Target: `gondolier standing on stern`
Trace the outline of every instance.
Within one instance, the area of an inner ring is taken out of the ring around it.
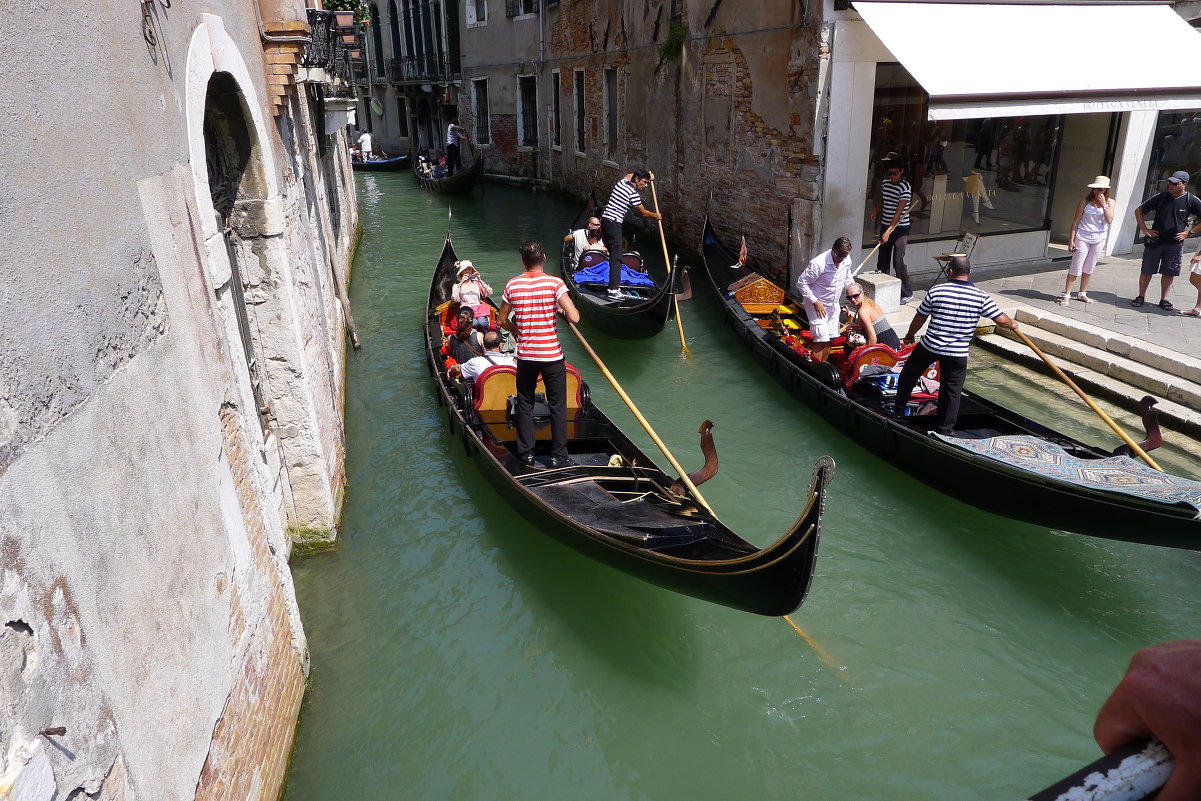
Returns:
[[[956,256],[947,264],[946,271],[948,281],[929,290],[919,306],[902,344],[912,343],[917,332],[929,318],[930,324],[927,333],[910,354],[900,374],[895,402],[895,414],[902,417],[916,383],[929,366],[937,361],[940,367],[940,385],[938,393],[936,431],[944,435],[952,433],[958,416],[961,395],[967,372],[969,347],[980,318],[989,317],[1001,326],[1016,331],[1019,324],[1000,310],[992,297],[969,281],[970,265],[966,257]]]
[[[465,139],[470,140],[467,130],[459,124],[459,118],[454,118],[448,125],[446,136],[447,165],[448,177],[462,171],[461,151],[460,140]]]
[[[644,218],[662,219],[660,212],[651,212],[643,207],[640,192],[645,189],[654,178],[652,173],[640,169],[629,172],[615,184],[601,217],[602,229],[602,237],[609,254],[609,274],[608,295],[612,298],[620,298],[621,258],[623,251],[623,224],[626,214],[632,209]]]
[[[534,395],[539,375],[543,379],[551,418],[551,468],[565,467],[573,464],[567,449],[567,380],[566,365],[555,327],[557,311],[572,324],[579,322],[580,317],[561,278],[544,273],[546,255],[540,242],[526,241],[520,249],[524,272],[506,284],[499,316],[503,327],[519,338],[516,353],[516,426],[517,432],[516,455],[525,466],[536,467],[534,452],[536,440],[533,418]]]

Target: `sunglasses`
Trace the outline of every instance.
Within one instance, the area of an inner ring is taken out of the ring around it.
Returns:
[[[848,299],[853,300],[860,298],[862,295],[862,293],[859,293],[855,294],[848,294],[847,297]]]

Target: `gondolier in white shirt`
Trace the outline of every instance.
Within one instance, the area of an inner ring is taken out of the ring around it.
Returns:
[[[813,258],[798,278],[796,287],[804,302],[812,336],[811,357],[813,361],[826,361],[833,339],[839,335],[840,321],[840,301],[845,290],[852,282],[851,241],[846,237],[839,237],[830,249]]]
[[[970,264],[965,256],[956,256],[947,264],[946,273],[949,280],[930,289],[921,302],[902,344],[911,343],[928,318],[930,323],[927,333],[911,352],[903,367],[899,378],[894,410],[897,416],[903,416],[914,387],[921,376],[931,364],[937,361],[940,369],[936,430],[945,436],[953,431],[958,416],[961,395],[967,372],[969,347],[981,317],[992,318],[998,325],[1017,331],[1018,323],[1001,311],[994,300],[970,281]]]
[[[357,140],[362,160],[369,161],[373,159],[373,138],[370,132],[366,130],[361,130],[360,135]]]
[[[621,259],[623,251],[623,224],[626,214],[632,209],[642,217],[652,219],[663,219],[660,213],[650,211],[643,207],[640,192],[646,188],[653,179],[653,173],[640,169],[629,172],[615,184],[601,217],[602,237],[609,255],[609,274],[608,295],[615,298],[620,297]]]
[[[459,124],[459,118],[453,118],[448,126],[446,136],[446,144],[448,177],[462,170],[460,139],[470,140],[467,130]]]

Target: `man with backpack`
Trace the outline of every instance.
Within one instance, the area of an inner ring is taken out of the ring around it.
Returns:
[[[1185,190],[1191,176],[1186,171],[1176,171],[1168,179],[1168,188],[1154,195],[1136,208],[1134,215],[1138,226],[1145,238],[1138,294],[1131,302],[1132,307],[1144,306],[1145,295],[1153,275],[1161,274],[1161,299],[1158,305],[1162,310],[1171,310],[1173,306],[1168,298],[1173,280],[1180,273],[1184,241],[1189,235],[1201,232],[1201,200]],[[1144,216],[1154,212],[1154,221],[1149,229]],[[1198,217],[1198,222],[1191,227],[1187,224],[1190,216]]]

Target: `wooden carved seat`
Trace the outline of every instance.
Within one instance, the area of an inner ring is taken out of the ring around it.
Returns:
[[[477,377],[472,394],[472,404],[478,418],[487,428],[496,441],[515,440],[515,432],[509,419],[509,399],[516,396],[516,368],[508,365],[494,365],[486,369]],[[577,368],[570,364],[566,366],[567,378],[567,406],[570,437],[573,422],[578,416],[579,410],[585,405],[583,381]],[[537,432],[538,439],[550,439],[549,425],[543,424]],[[545,393],[545,383],[540,378],[535,389],[535,393]]]

